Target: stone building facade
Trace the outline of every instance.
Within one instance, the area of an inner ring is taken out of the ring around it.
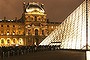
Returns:
[[[44,5],[42,4],[37,3],[33,2],[31,3],[27,3],[27,5],[24,1],[23,6],[23,13],[21,18],[19,19],[15,18],[14,20],[7,20],[4,16],[4,19],[0,19],[0,46],[12,46],[27,45],[38,45],[42,40],[43,42],[43,39],[49,35],[56,27],[57,29],[57,26],[61,23],[59,22],[50,22],[48,21],[46,16],[48,15],[46,13],[45,15]]]

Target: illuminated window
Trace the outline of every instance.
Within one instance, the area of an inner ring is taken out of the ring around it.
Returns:
[[[27,26],[30,27],[30,25]]]
[[[3,35],[3,31],[1,31],[1,35]]]
[[[15,43],[15,39],[13,39],[13,43]]]
[[[9,38],[7,41],[8,45],[10,42]]]
[[[8,30],[7,35],[9,35],[9,31]]]
[[[53,26],[50,27],[53,28]]]
[[[2,45],[4,43],[4,39],[2,39],[1,41]]]
[[[19,44],[22,45],[23,45],[23,39],[21,37],[19,40]]]
[[[15,31],[13,31],[13,35],[15,35]]]

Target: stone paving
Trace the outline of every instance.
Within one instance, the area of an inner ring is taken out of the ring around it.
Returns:
[[[77,51],[63,50],[57,50],[55,51],[42,51],[30,53],[26,55],[16,56],[12,56],[2,59],[0,59],[1,60],[85,60],[86,56],[85,58],[85,51]]]

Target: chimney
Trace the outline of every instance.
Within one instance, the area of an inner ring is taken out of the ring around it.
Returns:
[[[6,17],[4,17],[4,20],[6,20]]]

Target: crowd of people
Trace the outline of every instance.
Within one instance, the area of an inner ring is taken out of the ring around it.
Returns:
[[[4,47],[6,46],[0,47],[0,57],[3,58],[17,55],[24,55],[29,53],[33,53],[31,52],[35,53],[33,52],[46,51],[56,50],[60,49],[60,46],[53,45],[51,46],[48,45],[44,46],[39,46],[33,45],[35,46],[14,46]]]

